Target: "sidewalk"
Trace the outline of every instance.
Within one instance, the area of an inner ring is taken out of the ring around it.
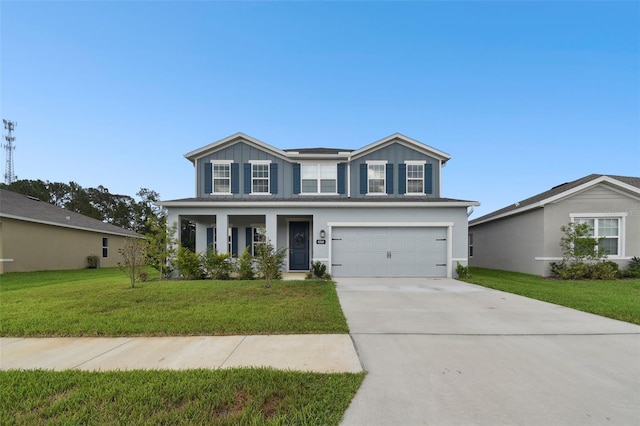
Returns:
[[[217,369],[244,367],[271,367],[277,369],[307,371],[326,373],[343,372],[361,372],[362,367],[349,334],[334,335],[280,335],[224,336],[156,337],[76,338],[0,338],[0,370],[21,369],[37,369],[64,370],[68,369],[95,370],[170,369],[175,370],[204,368]]]

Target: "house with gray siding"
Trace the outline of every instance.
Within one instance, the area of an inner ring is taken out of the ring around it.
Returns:
[[[253,252],[268,239],[276,248],[286,248],[288,252],[285,262],[285,271],[308,271],[313,262],[323,262],[333,276],[368,276],[453,277],[458,262],[467,266],[467,209],[479,203],[442,197],[441,170],[451,157],[444,152],[397,133],[357,149],[311,148],[282,150],[245,134],[238,133],[185,154],[194,167],[194,197],[160,202],[168,210],[168,224],[189,220],[195,224],[195,246],[197,252],[205,252],[209,246],[220,253],[240,254],[246,248]]]
[[[544,276],[550,275],[550,263],[562,260],[560,241],[563,235],[561,227],[570,222],[588,222],[593,229],[594,237],[603,237],[600,246],[606,250],[608,260],[614,261],[624,268],[632,257],[640,255],[640,177],[593,174],[556,186],[548,190],[473,220],[469,224],[469,264],[473,266],[514,271]]]

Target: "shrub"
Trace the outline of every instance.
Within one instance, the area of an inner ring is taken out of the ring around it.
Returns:
[[[185,279],[202,279],[202,273],[200,263],[200,256],[186,247],[180,246],[175,257],[175,265]]]
[[[603,261],[588,265],[588,278],[595,280],[601,279],[602,280],[609,280],[617,278],[618,274],[618,264],[614,262],[610,261]]]
[[[578,280],[585,279],[589,278],[589,265],[583,262],[569,263],[563,261],[558,263],[552,262],[551,267],[552,275],[563,280]]]
[[[93,269],[97,268],[99,263],[99,259],[97,255],[93,254],[88,256],[87,257],[88,268]]]
[[[640,257],[636,256],[634,256],[629,262],[628,266],[627,267],[623,272],[623,276],[625,277],[632,278],[640,278]]]
[[[210,250],[205,254],[200,257],[202,271],[205,277],[218,280],[225,280],[229,279],[234,271],[235,267],[230,253],[222,253],[218,254],[215,250]]]
[[[312,277],[314,277],[320,279],[326,279],[330,278],[326,272],[326,265],[319,261],[317,261],[312,263]]]
[[[247,246],[239,258],[238,273],[238,278],[242,280],[253,280],[255,276],[255,273],[253,265],[253,258]]]
[[[469,268],[468,266],[464,266],[458,262],[457,261],[456,272],[459,278],[468,278],[470,277]]]

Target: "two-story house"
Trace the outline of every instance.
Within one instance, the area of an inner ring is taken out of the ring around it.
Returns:
[[[209,247],[236,255],[248,247],[252,252],[268,238],[275,247],[288,249],[285,271],[308,271],[312,262],[320,261],[326,264],[329,273],[336,277],[363,276],[453,277],[457,263],[467,265],[467,209],[478,202],[441,198],[441,169],[450,158],[448,154],[400,134],[395,134],[356,150],[327,148],[279,149],[242,133],[238,133],[185,154],[195,169],[195,197],[161,202],[168,210],[168,223],[179,223],[183,218],[196,223],[196,251],[203,252]]]

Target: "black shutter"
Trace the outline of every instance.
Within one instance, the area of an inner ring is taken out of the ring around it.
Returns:
[[[346,194],[346,163],[338,163],[337,168],[337,190],[338,194]]]
[[[433,165],[431,164],[425,164],[425,193],[428,194],[432,194],[433,192],[433,175],[432,177],[433,169]]]
[[[393,194],[393,189],[394,185],[393,174],[394,165],[392,164],[386,164],[386,193],[389,194]]]
[[[249,194],[251,193],[252,183],[252,168],[250,163],[245,163],[244,166],[244,186],[243,184],[245,194]]]
[[[366,163],[362,163],[361,165],[360,163],[360,184],[359,188],[360,190],[360,194],[366,194],[367,192],[368,181],[367,180],[367,173],[368,169]]]
[[[211,162],[207,162],[205,163],[204,164],[204,191],[206,194],[210,194],[213,192],[212,189],[212,164]]]
[[[231,163],[231,169],[230,167],[231,177],[231,191],[234,195],[239,193],[239,164],[237,163]]]
[[[231,231],[231,252],[232,256],[237,257],[238,255],[238,228],[233,227]]]
[[[278,164],[276,163],[271,163],[270,166],[270,190],[271,194],[277,194],[278,192]]]
[[[398,165],[398,193],[401,194],[405,194],[406,192],[406,164],[402,163]]]
[[[293,166],[292,175],[293,173],[292,181],[293,179],[292,186],[292,190],[293,194],[300,194],[301,190],[301,167],[300,163],[295,163],[291,166]]]
[[[245,246],[248,248],[249,252],[249,253],[253,254],[252,251],[252,246],[253,234],[251,226],[246,228],[245,239]]]
[[[214,228],[212,227],[207,227],[206,232],[206,248],[207,252],[210,252],[211,250],[215,250],[214,243]]]

